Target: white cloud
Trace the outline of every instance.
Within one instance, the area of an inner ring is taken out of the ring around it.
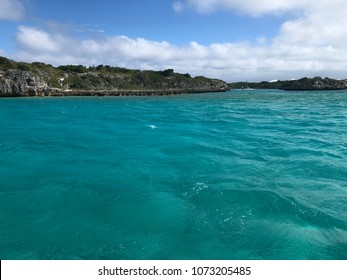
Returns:
[[[257,40],[258,44],[263,45],[264,45],[268,42],[267,41],[266,37],[262,36],[258,37]]]
[[[161,42],[149,41],[142,38],[132,39],[125,36],[99,36],[98,39],[89,39],[85,40],[74,38],[65,34],[53,34],[34,27],[25,26],[21,26],[16,37],[18,52],[16,58],[29,61],[42,61],[51,63],[56,65],[65,64],[83,64],[87,65],[98,64],[126,65],[140,68],[149,67],[157,67],[163,61],[169,61],[176,51],[175,47],[166,42]]]
[[[258,1],[251,0],[185,0],[185,7],[191,7],[197,10],[202,13],[210,13],[218,10],[222,10],[229,9],[238,11],[242,13],[248,14],[254,16],[259,16],[265,14],[278,14],[286,12],[293,12],[310,10],[322,7],[332,3],[339,2],[344,2],[341,0],[321,0],[319,1],[311,0],[256,0]]]
[[[19,20],[23,18],[25,11],[24,7],[20,1],[16,0],[0,0],[0,20]]]
[[[175,12],[182,12],[184,10],[184,6],[182,2],[178,1],[174,1],[176,2],[173,2],[173,8]]]
[[[324,46],[345,47],[347,42],[347,29],[344,27],[347,26],[347,1],[344,7],[336,7],[336,10],[324,10],[310,14],[305,17],[285,22],[281,27],[279,34],[275,39],[278,42],[289,44],[298,44],[308,46]]]
[[[51,35],[46,32],[42,30],[30,27],[24,26],[19,26],[19,32],[16,37],[18,43],[24,48],[29,51],[34,53],[49,52],[56,52],[61,49],[59,42],[56,37],[56,35]]]

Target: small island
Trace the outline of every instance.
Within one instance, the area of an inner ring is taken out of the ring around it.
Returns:
[[[226,83],[222,80],[207,78],[202,76],[192,77],[188,74],[175,73],[173,69],[167,69],[162,71],[138,70],[134,70],[106,65],[92,66],[88,67],[81,65],[70,65],[55,67],[49,64],[38,62],[29,63],[13,61],[4,57],[0,57],[0,97],[18,97],[41,96],[137,96],[168,95],[189,93],[218,92],[226,91],[228,88]]]

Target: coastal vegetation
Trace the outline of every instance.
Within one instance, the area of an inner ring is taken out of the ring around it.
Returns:
[[[129,95],[146,93],[155,94],[158,90],[158,94],[165,93],[169,94],[214,91],[225,91],[227,87],[226,83],[222,80],[206,78],[202,76],[192,77],[188,73],[184,74],[177,73],[172,69],[167,69],[162,71],[142,70],[136,70],[106,65],[91,66],[87,67],[82,65],[67,65],[56,67],[40,62],[27,63],[23,62],[17,62],[0,56],[0,96],[34,96],[57,95],[121,95],[125,93]]]

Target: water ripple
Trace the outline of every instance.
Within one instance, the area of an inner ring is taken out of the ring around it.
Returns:
[[[347,213],[347,140],[347,103],[346,92],[334,92],[233,91],[226,93],[158,97],[104,98],[70,98],[0,99],[0,106],[0,222],[7,226],[0,229],[0,259],[346,259]]]

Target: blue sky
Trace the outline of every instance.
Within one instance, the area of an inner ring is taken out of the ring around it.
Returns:
[[[77,64],[92,65],[105,64],[124,67],[155,70],[173,68],[178,72],[188,72],[194,75],[204,75],[231,81],[247,80],[252,81],[299,78],[303,76],[331,76],[337,78],[345,78],[347,42],[345,27],[347,23],[347,4],[342,0],[276,0],[146,0],[128,0],[124,1],[110,0],[62,0],[58,1],[36,0],[0,0],[0,54],[21,61],[41,61],[55,65],[68,64]]]

